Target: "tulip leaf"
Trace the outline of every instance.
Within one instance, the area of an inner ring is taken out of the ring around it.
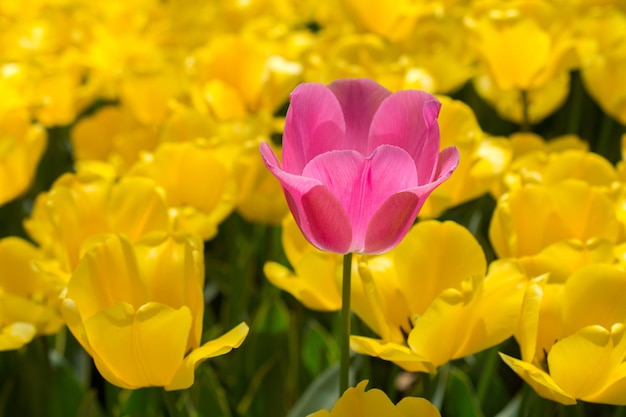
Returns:
[[[294,357],[289,348],[290,326],[291,320],[288,309],[277,292],[276,296],[263,297],[263,301],[251,326],[250,335],[237,353],[245,358],[242,378],[246,379],[245,391],[240,398],[237,405],[238,414],[249,416],[284,415],[295,387],[296,366],[292,366],[298,358]],[[280,397],[284,401],[275,401]]]
[[[514,396],[509,403],[494,417],[515,417],[519,415],[519,413],[521,402],[521,396],[519,395]]]
[[[308,320],[305,325],[303,334],[301,359],[304,366],[311,376],[319,375],[330,364],[339,360],[339,348],[336,340],[317,320]]]
[[[452,367],[449,374],[446,394],[443,406],[444,414],[457,417],[484,417],[483,413],[480,407],[478,398],[471,381],[467,375],[458,368]]]
[[[228,396],[226,390],[220,381],[217,374],[209,363],[201,366],[197,374],[197,378],[196,383],[192,386],[190,395],[194,398],[194,402],[199,415],[204,416],[216,416],[231,417],[232,413],[228,401]]]
[[[338,399],[339,363],[337,362],[328,368],[315,379],[311,383],[294,406],[286,417],[302,417],[322,409],[326,409],[330,410],[334,404]]]
[[[49,399],[48,417],[62,417],[73,416],[96,417],[101,415],[96,395],[93,391],[86,391],[77,379],[75,374],[70,367],[64,365],[53,368],[53,379],[55,383],[51,385],[51,391]]]
[[[152,387],[150,388],[144,388],[133,390],[121,390],[118,397],[120,409],[119,416],[131,416],[140,415],[144,417],[157,417],[161,416],[162,393],[161,394],[162,388]]]

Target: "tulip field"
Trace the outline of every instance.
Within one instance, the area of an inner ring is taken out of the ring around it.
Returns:
[[[111,0],[0,0],[0,417],[626,417],[626,0]]]

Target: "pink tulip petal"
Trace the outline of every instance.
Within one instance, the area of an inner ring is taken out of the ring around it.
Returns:
[[[422,184],[432,181],[434,176],[433,168],[437,165],[440,144],[437,118],[441,104],[435,97],[427,93],[420,91],[407,90],[398,92],[387,98],[381,103],[378,111],[375,115],[372,122],[369,135],[369,149],[372,150],[383,144],[394,145],[406,150],[413,158],[418,171],[418,180]]]
[[[260,152],[265,164],[268,168],[273,167],[277,168],[282,169],[282,165],[269,144],[265,142],[262,142],[259,147]]]
[[[283,189],[287,202],[296,222],[304,235],[313,245],[322,250],[339,253],[347,253],[352,239],[352,229],[349,218],[338,199],[317,179],[287,173],[280,169],[278,160],[267,143],[262,143],[260,149],[266,166],[279,181]]]
[[[331,83],[328,87],[335,95],[341,106],[345,123],[345,141],[343,147],[338,147],[335,149],[353,149],[365,156],[369,156],[374,148],[368,149],[368,138],[370,126],[375,115],[381,103],[385,98],[389,97],[392,93],[380,85],[369,79],[343,79]]]
[[[421,199],[416,194],[409,192],[402,192],[392,195],[374,214],[369,223],[365,238],[364,253],[373,254],[377,254],[385,252],[396,246],[404,237],[410,229],[425,199]]]
[[[306,218],[302,220],[299,224],[303,233],[311,243],[319,249],[331,252],[344,254],[350,252],[351,244],[353,240],[353,230],[348,217],[345,211],[335,196],[324,186],[317,186],[312,189],[302,197],[301,201],[302,209]]]
[[[443,149],[439,155],[437,167],[433,171],[433,177],[432,181],[435,183],[435,187],[442,183],[444,181],[449,178],[456,169],[459,163],[460,155],[459,150],[455,147],[448,147]]]
[[[363,250],[368,225],[372,216],[392,195],[403,190],[415,188],[417,184],[417,178],[415,166],[412,158],[403,150],[394,146],[384,145],[375,150],[371,156],[367,158],[355,151],[333,151],[316,157],[303,169],[303,175],[320,181],[339,202],[347,214],[352,226],[353,236],[352,250],[359,252]]]
[[[331,150],[344,148],[345,124],[340,103],[330,89],[324,85],[315,83],[306,83],[298,86],[290,96],[290,105],[286,115],[285,125],[283,137],[283,167],[286,172],[299,175],[307,162],[318,155]]]

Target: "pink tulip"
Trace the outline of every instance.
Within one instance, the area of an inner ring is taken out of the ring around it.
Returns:
[[[304,236],[315,246],[321,250],[343,254],[351,252],[371,254],[382,253],[396,246],[406,234],[415,220],[425,200],[433,190],[450,176],[458,164],[459,154],[456,148],[452,147],[439,152],[440,142],[437,118],[441,104],[433,95],[420,91],[401,91],[394,94],[373,81],[366,79],[343,79],[326,86],[315,83],[300,84],[291,94],[283,138],[283,166],[266,142],[260,148],[265,164],[281,184],[290,209]]]

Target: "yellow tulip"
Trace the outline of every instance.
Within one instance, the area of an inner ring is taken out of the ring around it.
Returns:
[[[480,75],[474,78],[473,85],[478,95],[494,107],[500,117],[521,124],[524,120],[524,105],[526,107],[528,122],[532,124],[539,122],[559,109],[566,102],[569,92],[570,78],[568,72],[561,72],[538,87],[525,90],[527,103],[523,103],[520,91],[511,89],[502,89],[486,74]]]
[[[338,311],[341,307],[340,282],[338,269],[341,264],[341,256],[334,254],[320,251],[309,243],[301,233],[293,217],[289,214],[282,222],[283,231],[282,238],[282,244],[288,259],[293,267],[294,271],[276,262],[267,262],[263,269],[265,275],[270,282],[277,287],[288,292],[309,309],[324,311]]]
[[[626,319],[626,307],[622,301],[626,295],[626,273],[622,267],[605,264],[584,267],[572,274],[564,284],[553,284],[538,292],[534,305],[528,304],[522,315],[522,322],[526,324],[524,331],[516,336],[520,344],[522,360],[501,353],[503,360],[541,396],[565,404],[573,404],[578,400],[617,405],[626,405],[626,376],[624,362],[626,358],[626,339],[624,335],[624,323]]]
[[[534,123],[541,120],[556,110],[566,100],[569,87],[569,70],[578,65],[578,57],[575,50],[574,34],[571,26],[572,8],[567,5],[534,0],[528,1],[497,1],[490,2],[477,2],[465,21],[473,36],[471,41],[485,73],[474,80],[474,86],[480,95],[495,106],[500,116],[521,123]],[[526,94],[526,103],[524,103],[522,92]]]
[[[146,177],[151,179],[163,190],[172,219],[174,229],[197,233],[206,240],[216,236],[217,227],[233,210],[236,200],[236,184],[229,166],[228,155],[212,147],[206,140],[197,140],[192,142],[166,142],[158,146],[154,153],[146,155],[130,169],[128,175],[134,177]]]
[[[500,198],[494,211],[489,231],[489,237],[496,253],[500,258],[530,256],[535,255],[550,245],[571,240],[575,240],[584,246],[592,243],[595,238],[615,243],[619,235],[619,227],[613,203],[606,195],[580,180],[569,179],[550,185],[526,185],[514,190]]]
[[[0,206],[16,198],[27,190],[33,179],[40,159],[47,145],[47,136],[45,131],[41,126],[31,123],[29,114],[25,110],[17,111],[0,114]]]
[[[0,275],[0,350],[18,349],[28,342],[37,334],[53,334],[64,324],[57,310],[57,298],[65,283],[54,276],[45,272],[38,263],[47,261],[44,254],[25,240],[15,237],[8,237],[0,240],[0,263],[2,267]]]
[[[416,23],[419,11],[413,1],[407,0],[398,1],[391,4],[382,0],[378,0],[370,1],[366,3],[353,0],[345,0],[341,3],[344,3],[348,12],[348,16],[351,16],[355,22],[366,30],[377,34],[393,41],[406,37]]]
[[[551,185],[567,179],[578,179],[605,191],[612,187],[618,179],[615,168],[605,159],[600,155],[589,152],[587,143],[575,135],[566,135],[555,138],[547,142],[540,136],[528,132],[513,133],[509,138],[513,153],[513,159],[502,176],[500,183],[495,184],[492,190],[492,194],[499,197],[506,192],[526,184],[538,184]]]
[[[115,166],[120,173],[127,171],[130,166],[139,159],[139,155],[144,151],[151,151],[156,148],[158,139],[155,129],[141,124],[126,107],[108,106],[98,110],[92,115],[80,119],[71,131],[71,140],[73,148],[72,154],[75,161],[93,160],[106,161]]]
[[[466,229],[453,222],[424,221],[417,224],[397,247],[386,254],[366,259],[359,269],[363,293],[353,295],[354,310],[381,339],[358,336],[351,336],[351,347],[357,352],[392,361],[407,370],[434,373],[438,367],[452,360],[475,353],[501,342],[512,335],[518,320],[529,279],[520,265],[504,261],[492,264],[485,276],[486,263],[481,247]],[[451,258],[452,254],[464,261],[456,262]]]
[[[441,134],[441,148],[456,146],[461,155],[457,169],[450,179],[434,190],[420,211],[420,217],[437,217],[446,209],[470,200],[488,192],[496,183],[509,165],[512,155],[511,145],[505,138],[489,138],[480,128],[471,108],[462,102],[440,95],[442,106],[439,117],[439,122]]]
[[[65,174],[56,180],[50,191],[38,195],[31,215],[25,222],[25,227],[32,238],[46,251],[50,252],[61,264],[64,271],[70,273],[79,262],[81,245],[89,238],[100,233],[124,233],[134,241],[148,232],[160,230],[168,230],[170,226],[167,207],[162,193],[154,182],[146,178],[128,177],[116,182],[114,178],[102,176],[88,172],[80,172],[76,174]]]
[[[221,337],[201,345],[203,310],[204,263],[202,242],[192,235],[152,234],[134,244],[121,235],[102,235],[89,242],[83,256],[62,296],[61,311],[72,333],[91,356],[103,377],[114,385],[130,389],[152,386],[162,386],[169,390],[185,389],[193,384],[195,368],[205,359],[224,354],[240,346],[249,331],[247,325],[242,323]]]
[[[582,57],[581,73],[584,84],[589,93],[605,112],[625,124],[626,120],[626,81],[622,75],[626,69],[626,49],[623,45],[626,40],[626,11],[615,6],[608,4],[601,7],[590,7],[581,11],[578,21],[582,37],[579,43],[579,51]]]
[[[568,26],[569,10],[548,2],[538,1],[514,2],[497,1],[476,3],[473,13],[465,20],[474,35],[473,44],[485,69],[497,87],[503,90],[532,90],[544,85],[557,74],[567,71],[576,64],[577,60],[574,49],[573,34]]]
[[[404,89],[416,89],[433,92],[439,91],[434,75],[411,56],[409,52],[404,52],[395,45],[391,45],[382,38],[372,33],[348,33],[329,31],[320,35],[308,53],[306,60],[309,64],[305,69],[304,78],[308,81],[314,82],[329,83],[340,78],[372,78],[391,91],[396,91]]]
[[[215,36],[207,46],[198,50],[194,55],[193,66],[189,69],[194,83],[191,94],[197,109],[206,109],[206,113],[211,114],[218,120],[240,119],[249,113],[263,113],[272,114],[287,100],[289,92],[293,89],[299,80],[302,69],[300,64],[287,58],[288,51],[280,50],[278,45],[250,35],[243,34],[239,36]]]
[[[335,404],[330,412],[326,410],[321,410],[308,415],[307,417],[351,417],[355,416],[364,417],[377,417],[381,416],[390,417],[404,417],[408,416],[423,417],[440,417],[440,414],[436,407],[425,399],[413,397],[404,397],[398,404],[394,405],[384,392],[378,389],[373,389],[365,391],[368,381],[362,381],[355,387],[350,387],[346,391]]]
[[[266,168],[261,158],[258,157],[258,147],[244,149],[235,161],[234,171],[239,188],[239,196],[236,210],[247,220],[251,222],[258,222],[279,225],[289,212],[280,184]],[[274,151],[277,155],[281,154],[279,147],[273,146]]]

